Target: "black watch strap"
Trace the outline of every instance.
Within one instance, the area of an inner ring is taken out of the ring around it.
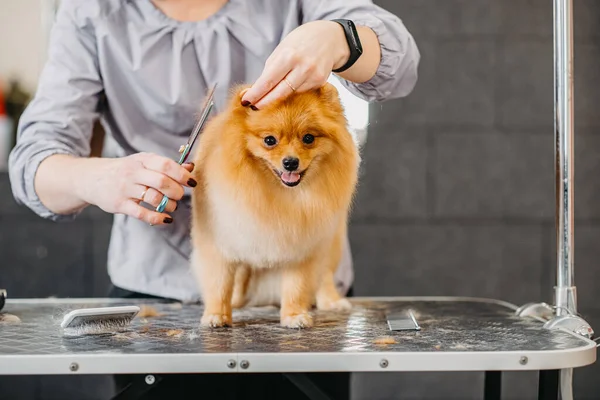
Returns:
[[[339,23],[343,27],[348,45],[350,49],[350,56],[348,60],[344,65],[337,69],[334,69],[333,72],[337,73],[342,72],[350,68],[359,58],[362,54],[363,51],[359,36],[355,25],[353,21],[345,19],[334,19],[331,21]]]

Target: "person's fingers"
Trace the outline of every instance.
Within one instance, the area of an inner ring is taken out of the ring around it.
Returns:
[[[194,169],[195,168],[195,164],[192,162],[187,162],[183,164],[182,165],[183,169],[184,168],[191,173]]]
[[[282,49],[275,52],[268,60],[262,73],[256,81],[246,92],[242,97],[242,104],[255,106],[263,97],[277,86],[281,81],[292,69],[297,62],[298,57],[292,50]]]
[[[262,98],[259,102],[254,105],[258,110],[265,107],[275,101],[286,97],[293,93],[301,90],[307,78],[299,69],[294,69],[285,77],[281,80],[277,86]]]
[[[155,211],[146,209],[146,208],[140,205],[134,200],[128,200],[123,203],[119,212],[130,216],[137,219],[145,222],[151,225],[157,225],[168,224],[173,222],[173,218],[165,213],[159,213]]]
[[[159,205],[163,198],[163,194],[152,188],[135,184],[132,188],[131,198],[139,202],[143,202],[152,206],[155,208]],[[177,202],[173,200],[169,199],[165,208],[165,212],[172,212],[176,210],[177,206]]]
[[[151,205],[155,208],[160,204],[162,200],[164,195],[152,188],[149,188],[148,192],[146,193],[144,202]],[[177,202],[171,199],[169,199],[165,207],[165,212],[172,212],[176,210],[177,206]]]
[[[180,165],[174,160],[154,154],[146,154],[140,159],[145,168],[159,172],[166,175],[175,181],[182,185],[193,187],[197,184],[191,175],[190,171]]]
[[[183,197],[184,191],[182,185],[172,179],[168,176],[150,169],[145,169],[143,168],[136,172],[135,183],[151,188],[155,189],[162,194],[167,196],[170,199],[177,201]]]
[[[145,202],[146,194],[151,189],[146,186],[141,185],[137,184],[132,184],[134,185],[129,185],[126,189],[127,194],[126,192],[125,195],[129,198],[130,198],[139,203],[140,202]]]

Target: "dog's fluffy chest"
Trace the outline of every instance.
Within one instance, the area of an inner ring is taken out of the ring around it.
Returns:
[[[299,224],[297,220],[291,221],[280,218],[271,218],[259,217],[257,210],[253,210],[241,200],[216,191],[210,196],[212,213],[211,224],[216,244],[224,256],[231,261],[242,262],[254,268],[271,268],[304,261],[320,245],[332,238],[335,232],[337,218],[321,218]]]

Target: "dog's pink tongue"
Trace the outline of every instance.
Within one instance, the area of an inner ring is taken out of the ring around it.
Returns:
[[[300,174],[296,172],[289,172],[287,171],[282,173],[281,178],[284,182],[289,183],[293,183],[297,182],[300,178]]]

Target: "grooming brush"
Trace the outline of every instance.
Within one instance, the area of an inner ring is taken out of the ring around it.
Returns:
[[[187,159],[191,149],[196,139],[208,117],[214,104],[214,94],[217,85],[215,84],[210,89],[206,100],[203,106],[202,112],[191,133],[186,144],[182,145],[179,150],[180,156],[177,164],[182,165]],[[165,194],[162,200],[155,211],[163,213],[168,202],[168,198]]]
[[[88,308],[75,310],[66,314],[61,324],[63,331],[66,336],[80,336],[87,335],[108,334],[122,331],[127,328],[133,319],[139,313],[140,308],[136,306],[121,306],[117,307]]]

